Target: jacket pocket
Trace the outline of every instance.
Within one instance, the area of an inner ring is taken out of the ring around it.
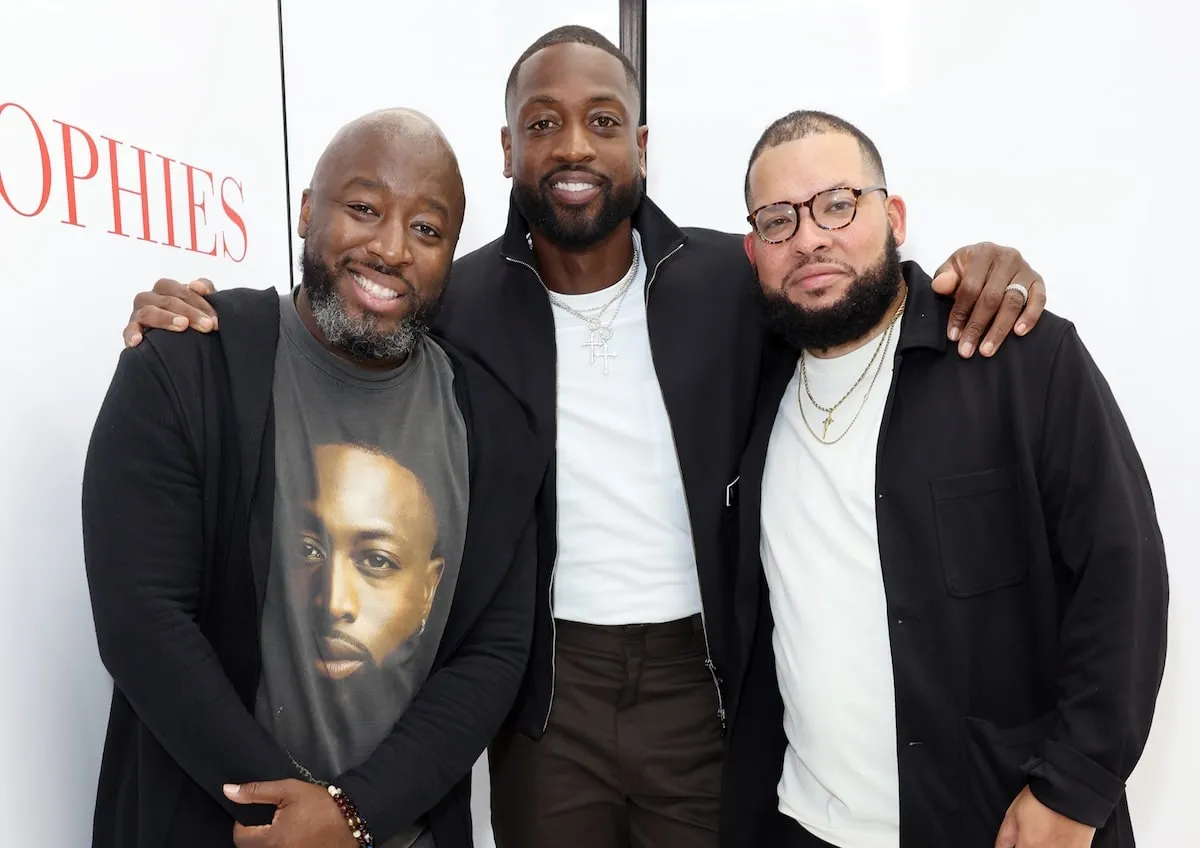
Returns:
[[[961,842],[962,846],[992,846],[1008,808],[1028,782],[1022,767],[1042,748],[1042,742],[1053,729],[1058,714],[1055,709],[1017,727],[1001,728],[986,719],[968,717],[962,720],[962,756],[963,778],[960,782]]]
[[[935,479],[930,482],[933,497],[939,548],[947,591],[954,597],[971,597],[1023,582],[1029,569],[1020,504],[1020,481],[1018,468],[1014,465],[994,468],[978,472]]]

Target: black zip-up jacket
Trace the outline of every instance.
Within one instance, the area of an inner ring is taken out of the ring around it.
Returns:
[[[235,805],[222,795],[222,784],[298,778],[285,752],[253,716],[260,675],[260,623],[271,553],[275,475],[273,387],[279,296],[276,291],[233,290],[210,297],[221,322],[220,334],[150,332],[139,347],[123,351],[92,435],[83,480],[84,551],[100,654],[115,683],[94,819],[94,848],[200,848],[232,844],[234,818],[248,824],[268,822],[272,808]],[[534,500],[549,454],[537,443],[521,405],[480,367],[446,346],[454,366],[455,394],[468,429],[470,496],[461,571],[432,671],[394,730],[367,760],[335,780],[358,805],[379,845],[426,813],[439,848],[471,846],[470,775],[472,767],[509,713],[522,677],[531,640],[535,568]]]
[[[991,848],[1009,805],[1026,784],[1041,802],[1069,818],[1097,827],[1094,848],[1125,848],[1134,844],[1124,785],[1145,747],[1166,655],[1168,590],[1165,554],[1148,479],[1114,397],[1071,323],[1047,311],[1028,337],[1011,338],[992,359],[962,359],[948,346],[945,333],[951,301],[934,293],[928,276],[912,262],[904,265],[910,290],[877,448],[876,517],[895,683],[901,843],[904,848]],[[797,361],[796,352],[774,342],[769,350],[759,410],[742,470],[741,567],[738,608],[745,677],[735,683],[741,704],[729,737],[723,843],[730,848],[763,844],[756,827],[775,814],[775,793],[786,746],[771,641],[772,622],[759,560],[761,483],[772,426]]]
[[[722,698],[724,669],[734,656],[731,601],[736,529],[730,497],[739,459],[747,440],[761,364],[762,320],[754,288],[755,283],[738,236],[704,229],[679,229],[647,198],[633,215],[648,272],[645,293],[650,345],[677,452],[693,535],[712,675]],[[552,309],[527,238],[528,226],[513,204],[504,236],[455,262],[435,330],[490,369],[529,409],[541,450],[554,451],[556,427],[556,347]],[[554,631],[551,588],[557,548],[555,466],[551,460],[538,497],[538,582],[534,640],[527,676],[515,714],[516,728],[539,739],[549,717],[554,687]],[[725,708],[713,720],[725,724]]]

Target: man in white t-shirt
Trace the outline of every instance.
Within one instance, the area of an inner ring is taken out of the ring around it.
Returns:
[[[750,228],[744,246],[757,272],[769,325],[778,338],[767,364],[756,423],[742,470],[742,571],[737,608],[750,672],[733,686],[739,708],[728,768],[747,778],[729,783],[738,795],[776,784],[779,802],[764,845],[854,848],[1075,848],[1134,845],[1123,785],[1144,748],[1165,661],[1167,598],[1165,558],[1148,481],[1117,404],[1071,323],[1048,312],[1028,335],[1012,338],[989,361],[965,360],[948,348],[944,324],[950,305],[919,267],[898,257],[906,232],[906,204],[888,190],[879,151],[861,131],[831,114],[797,111],[772,124],[753,151],[745,184]],[[1008,296],[1023,300],[1029,293],[1012,284]]]

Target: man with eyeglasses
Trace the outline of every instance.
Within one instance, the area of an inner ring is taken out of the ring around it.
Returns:
[[[751,232],[744,239],[776,340],[769,352],[755,425],[741,469],[741,562],[736,607],[744,677],[735,682],[725,815],[747,822],[735,844],[853,848],[1079,848],[1134,845],[1124,786],[1146,743],[1164,666],[1168,588],[1164,551],[1148,479],[1116,402],[1072,324],[1048,312],[1026,336],[1012,339],[984,369],[948,350],[944,329],[951,302],[932,289],[929,275],[897,253],[906,235],[906,204],[888,189],[876,146],[859,129],[828,113],[795,112],[769,126],[753,151],[745,182]]]

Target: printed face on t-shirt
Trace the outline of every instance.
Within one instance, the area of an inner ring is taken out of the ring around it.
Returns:
[[[294,574],[302,578],[292,586],[305,594],[312,607],[318,672],[330,680],[343,680],[360,671],[381,668],[392,653],[422,631],[443,572],[443,560],[432,555],[438,530],[435,509],[416,475],[389,456],[370,447],[350,444],[319,445],[314,451],[315,495],[307,504]]]

